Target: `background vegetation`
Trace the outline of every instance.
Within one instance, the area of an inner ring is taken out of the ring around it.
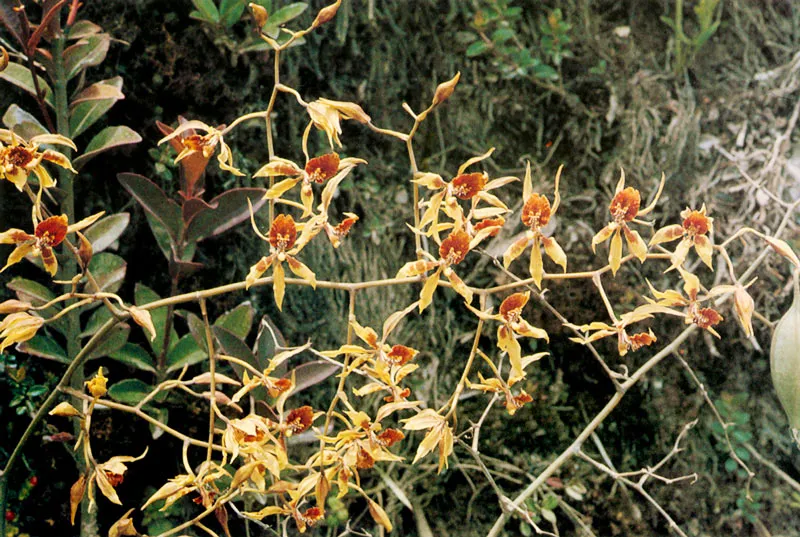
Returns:
[[[662,170],[667,176],[664,200],[656,214],[658,228],[687,206],[707,205],[721,234],[744,225],[775,230],[780,213],[758,183],[786,201],[800,196],[800,141],[792,136],[800,107],[800,6],[789,0],[684,1],[662,0],[569,0],[544,2],[500,0],[346,0],[333,24],[309,36],[309,44],[287,54],[284,77],[303,94],[359,102],[378,125],[405,128],[410,122],[400,103],[423,109],[435,85],[462,71],[457,92],[416,137],[421,168],[451,176],[460,162],[491,147],[498,148],[488,164],[491,175],[521,174],[530,159],[538,185],[549,184],[559,163],[565,165],[558,225],[573,266],[598,266],[588,246],[594,233],[607,219],[606,208],[621,166],[646,197],[652,197]],[[800,459],[769,381],[769,325],[757,321],[755,339],[746,340],[734,322],[724,325],[720,341],[698,335],[682,351],[725,420],[736,422],[732,437],[736,453],[756,471],[752,501],[744,497],[744,477],[733,461],[705,396],[678,359],[665,361],[626,400],[597,434],[618,469],[640,469],[662,458],[685,423],[698,419],[670,473],[699,473],[696,484],[655,485],[651,492],[690,535],[800,535],[800,488]],[[132,225],[119,242],[118,253],[130,262],[122,296],[133,296],[133,282],[141,281],[163,296],[170,292],[165,264],[139,207],[121,190],[115,174],[127,170],[151,177],[170,193],[177,190],[171,149],[157,142],[156,119],[173,125],[179,115],[213,124],[227,122],[244,112],[265,108],[271,81],[264,52],[242,51],[248,28],[244,21],[228,28],[191,19],[190,1],[87,1],[83,16],[98,23],[116,39],[97,78],[124,77],[126,98],[111,111],[109,123],[131,125],[145,140],[123,153],[96,159],[84,168],[76,187],[81,217],[102,210],[132,213]],[[561,335],[550,345],[551,356],[525,382],[535,401],[511,418],[503,412],[489,413],[481,435],[482,451],[494,457],[497,483],[509,493],[524,487],[607,400],[612,389],[592,359]],[[415,248],[406,227],[409,187],[404,146],[345,123],[344,153],[370,162],[343,187],[344,207],[355,207],[362,219],[339,251],[317,241],[306,252],[320,278],[351,280],[391,276]],[[628,490],[578,463],[565,468],[529,506],[547,529],[553,512],[562,535],[585,535],[584,525],[598,535],[668,535],[665,520]],[[389,497],[399,535],[484,535],[499,513],[482,475],[465,460],[437,478],[434,466],[398,467],[397,481],[414,501],[414,515]],[[26,455],[7,516],[19,532],[35,535],[67,535],[68,489],[75,477],[68,453],[42,430],[41,443]],[[402,333],[422,354],[428,382],[418,388],[435,400],[439,385],[453,385],[475,321],[439,298],[432,311]],[[313,332],[317,348],[337,347],[344,317],[320,313],[345,310],[344,297],[331,292],[298,292],[280,314],[264,289],[214,302],[215,316],[245,299],[274,320],[288,342],[299,343]],[[0,361],[0,421],[3,425],[2,458],[59,374],[61,366],[9,351]],[[110,413],[94,430],[118,451],[138,453],[151,444],[150,454],[131,471],[121,490],[129,498],[144,497],[147,488],[174,476],[180,463],[158,456],[180,450],[166,438],[153,443],[146,423]],[[242,279],[262,250],[244,225],[226,236],[207,241],[197,257],[207,267],[182,283],[184,291]],[[773,321],[788,307],[790,282],[785,265],[771,258],[759,272],[760,283],[752,289],[759,313]],[[555,284],[551,292],[565,316],[582,323],[600,306],[587,284]],[[304,112],[287,106],[278,108],[276,154],[299,159]],[[237,163],[250,174],[267,159],[262,130],[256,125],[231,141]],[[414,289],[376,290],[358,319],[371,326],[413,297]],[[628,265],[608,289],[619,303],[636,303],[629,284],[641,288],[646,277],[660,290],[667,285],[661,274]],[[0,230],[26,218],[26,208],[13,206],[10,182],[0,182]],[[211,172],[205,186],[211,194],[233,186],[256,186],[252,179]],[[467,283],[481,285],[506,278],[485,258],[472,267]],[[342,504],[317,532],[338,536],[348,507],[355,516],[364,506]],[[175,405],[190,427],[204,428],[205,415],[190,406]],[[528,320],[558,334],[559,322],[538,310]],[[0,110],[28,98],[3,85]],[[106,503],[100,511],[102,527],[120,517],[122,510]],[[486,249],[498,256],[512,237],[500,235]],[[512,520],[506,535],[529,534],[527,524]],[[118,378],[133,374],[112,361],[102,363]],[[316,1],[300,16],[310,20],[323,3]],[[141,525],[153,534],[161,521],[147,518]],[[324,383],[308,399],[328,400]],[[190,501],[173,509],[174,518],[193,507]],[[641,356],[619,359],[633,369]],[[797,225],[787,240],[798,249]],[[476,412],[486,404],[476,396]]]

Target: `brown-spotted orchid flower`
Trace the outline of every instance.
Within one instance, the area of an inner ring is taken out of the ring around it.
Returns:
[[[405,401],[410,394],[410,389],[402,387],[400,383],[404,378],[418,368],[417,364],[411,363],[418,354],[417,350],[401,344],[388,345],[387,338],[400,321],[418,306],[416,302],[391,315],[384,324],[383,333],[380,338],[373,328],[361,326],[355,319],[351,319],[350,325],[357,337],[365,343],[367,347],[355,344],[342,345],[339,349],[321,353],[331,358],[346,354],[351,355],[351,360],[345,374],[361,368],[375,380],[354,391],[358,397],[382,391],[390,393],[384,398],[389,402]]]
[[[116,456],[112,457],[107,461],[94,467],[94,470],[89,478],[88,485],[89,511],[93,510],[95,505],[95,497],[94,488],[96,484],[102,494],[112,502],[118,505],[123,505],[116,491],[116,487],[120,485],[124,480],[124,476],[127,470],[126,463],[137,461],[145,457],[147,453],[147,448],[144,453],[138,457],[128,456]]]
[[[423,409],[415,416],[402,420],[404,430],[428,430],[419,445],[412,464],[414,464],[438,447],[438,473],[448,466],[448,457],[452,454],[454,441],[453,429],[448,423],[447,419],[432,409]]]
[[[452,232],[442,241],[439,250],[439,259],[435,260],[429,253],[423,252],[429,260],[420,260],[407,263],[398,271],[396,278],[403,278],[417,276],[435,269],[435,272],[427,277],[420,294],[419,311],[423,311],[431,302],[435,290],[442,274],[448,279],[453,289],[465,299],[470,304],[473,297],[472,291],[455,272],[452,267],[462,262],[470,249],[471,237],[466,231],[460,229]]]
[[[55,186],[56,182],[42,164],[45,160],[76,173],[67,157],[61,153],[50,149],[39,151],[39,145],[64,145],[74,150],[78,149],[71,140],[61,135],[55,134],[45,134],[34,136],[28,142],[7,129],[0,129],[0,179],[8,180],[15,185],[18,190],[22,191],[26,184],[30,173],[34,173],[38,179],[40,189]]]
[[[466,306],[481,319],[485,321],[498,321],[502,324],[498,327],[497,336],[497,347],[508,354],[510,363],[509,384],[514,384],[525,377],[524,367],[548,353],[540,353],[523,359],[521,346],[517,337],[529,337],[549,341],[549,337],[546,331],[532,325],[520,316],[522,311],[529,300],[530,292],[509,294],[500,305],[498,314],[492,314],[491,310],[480,311],[468,305]]]
[[[308,160],[304,168],[300,167],[292,161],[280,158],[274,158],[255,173],[253,177],[288,177],[271,186],[264,195],[265,199],[275,200],[279,199],[298,184],[302,182],[300,196],[303,209],[303,218],[312,214],[314,199],[312,184],[322,184],[329,180],[337,186],[358,164],[366,164],[365,160],[351,157],[341,158],[335,151]]]
[[[12,244],[16,246],[9,256],[5,265],[0,271],[1,272],[22,260],[25,256],[40,257],[46,271],[54,277],[58,269],[57,259],[53,249],[62,243],[68,234],[79,231],[89,226],[102,216],[105,212],[100,212],[69,226],[67,215],[53,216],[39,222],[37,218],[34,218],[35,229],[32,235],[21,230],[12,228],[0,234],[0,244]]]
[[[216,128],[197,120],[191,120],[180,124],[172,133],[158,141],[159,145],[182,135],[189,130],[204,132],[203,136],[196,133],[180,138],[184,148],[175,159],[176,164],[191,154],[199,152],[206,158],[210,158],[219,147],[217,158],[220,168],[237,176],[245,175],[239,169],[233,166],[233,158],[231,150],[224,140],[224,125]]]
[[[723,319],[722,315],[710,307],[701,307],[701,303],[713,297],[730,291],[733,286],[719,286],[704,296],[699,296],[701,285],[698,277],[678,266],[679,271],[684,281],[684,288],[685,296],[676,290],[658,291],[647,281],[654,299],[647,299],[651,304],[662,307],[657,312],[675,316],[683,317],[685,324],[694,324],[719,338],[720,336],[713,327],[720,323]],[[675,311],[674,307],[681,307],[686,308],[685,312]]]
[[[567,260],[566,255],[554,237],[546,237],[542,232],[555,214],[560,204],[559,184],[563,165],[559,167],[555,177],[554,198],[552,206],[545,196],[532,192],[532,186],[530,164],[528,164],[523,184],[523,197],[524,203],[521,216],[522,223],[529,229],[524,236],[511,244],[504,254],[503,263],[505,268],[530,245],[532,246],[529,267],[529,271],[535,284],[540,288],[544,273],[541,247],[549,257],[566,272],[567,268]]]
[[[632,187],[625,187],[625,176],[623,169],[608,210],[613,220],[593,237],[591,245],[594,253],[597,245],[611,238],[608,260],[613,274],[615,275],[621,265],[622,251],[622,235],[624,235],[630,252],[643,263],[647,256],[647,245],[637,231],[633,230],[629,227],[630,222],[644,223],[636,219],[649,213],[654,209],[659,198],[665,182],[665,176],[662,174],[658,190],[652,203],[644,209],[640,209],[641,199],[640,191]]]
[[[609,336],[617,336],[618,352],[620,356],[626,355],[628,351],[636,351],[657,341],[655,334],[651,330],[629,335],[626,328],[633,324],[653,317],[653,313],[661,311],[659,307],[649,304],[638,307],[632,311],[621,315],[619,319],[614,318],[612,324],[597,321],[580,326],[569,323],[563,323],[568,327],[583,333],[583,337],[570,338],[571,341],[585,345]]]
[[[693,210],[689,208],[681,212],[682,223],[667,226],[657,231],[650,240],[650,246],[673,241],[680,238],[681,240],[671,257],[671,265],[667,271],[677,268],[682,265],[688,254],[689,250],[693,247],[700,258],[709,268],[713,270],[712,262],[713,246],[712,242],[708,235],[713,229],[713,218],[707,216],[705,203],[700,210]]]
[[[271,376],[281,364],[291,357],[296,355],[306,350],[311,346],[308,342],[306,345],[295,347],[279,352],[272,357],[264,370],[258,375],[250,376],[246,369],[243,373],[243,386],[235,393],[231,399],[232,403],[237,403],[243,397],[250,392],[258,387],[262,387],[266,389],[269,397],[277,399],[280,404],[290,393],[294,388],[295,384],[291,378],[279,378]]]
[[[268,516],[284,515],[293,517],[299,533],[305,533],[308,527],[314,526],[324,515],[323,507],[318,506],[303,508],[303,504],[307,496],[311,495],[319,478],[319,472],[311,472],[299,483],[293,483],[281,480],[277,481],[265,491],[268,493],[280,495],[280,505],[269,505],[256,512],[242,512],[245,517],[257,520],[261,520]]]
[[[493,147],[485,153],[469,159],[460,166],[455,177],[447,183],[440,175],[428,172],[415,174],[413,182],[435,192],[424,204],[426,208],[421,216],[418,231],[420,233],[427,227],[426,235],[435,237],[438,243],[439,232],[449,229],[465,229],[472,238],[471,249],[489,236],[495,235],[505,222],[501,215],[510,212],[508,208],[492,191],[518,179],[514,177],[502,177],[491,180],[486,172],[466,172],[467,168],[488,158],[493,152]],[[465,215],[459,200],[471,202],[469,212]],[[439,224],[439,218],[443,211],[453,222]],[[487,205],[480,207],[481,201]]]
[[[514,415],[522,406],[533,401],[533,397],[524,390],[520,390],[520,394],[514,395],[511,389],[513,383],[505,381],[500,377],[499,372],[496,377],[485,378],[479,371],[478,376],[478,382],[472,382],[467,379],[465,384],[468,388],[477,390],[488,393],[499,393],[504,395],[504,405],[509,415]]]
[[[287,262],[291,271],[300,278],[308,282],[312,287],[316,288],[316,278],[314,273],[304,264],[295,258],[299,252],[317,232],[309,223],[297,225],[291,215],[285,214],[278,214],[273,221],[267,236],[263,235],[256,225],[251,206],[251,222],[256,234],[270,244],[270,255],[262,257],[256,264],[251,267],[246,279],[246,288],[250,287],[261,275],[271,267],[273,271],[273,290],[276,304],[281,310],[285,289],[285,273],[283,267],[283,261]],[[302,226],[302,230],[299,238],[297,233]]]

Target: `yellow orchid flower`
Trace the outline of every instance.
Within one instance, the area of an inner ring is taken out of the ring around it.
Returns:
[[[64,145],[74,150],[78,149],[71,140],[61,135],[55,134],[46,134],[35,136],[27,142],[17,135],[7,129],[0,129],[0,179],[5,179],[13,183],[18,190],[22,191],[31,172],[35,174],[39,181],[40,188],[48,188],[55,186],[56,182],[42,165],[42,161],[48,161],[76,173],[67,157],[59,152],[48,149],[40,152],[38,149],[40,145]]]

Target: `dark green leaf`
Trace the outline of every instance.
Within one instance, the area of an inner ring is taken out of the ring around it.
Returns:
[[[82,155],[73,160],[73,166],[76,170],[80,170],[87,162],[102,153],[121,146],[139,143],[142,139],[140,135],[126,126],[114,126],[105,128],[92,139],[87,146]]]
[[[294,19],[303,13],[308,8],[308,4],[304,2],[297,2],[287,5],[270,14],[267,22],[263,28],[264,33],[274,38],[279,34],[279,27],[284,24]]]
[[[113,399],[119,402],[130,405],[136,405],[148,394],[153,390],[153,386],[151,386],[138,379],[125,379],[110,386],[108,390],[108,395]]]
[[[0,71],[0,79],[4,80],[22,89],[31,95],[36,96],[36,92],[32,77],[29,70],[25,67],[19,64],[13,63],[9,63],[3,71]],[[53,107],[53,94],[51,89],[44,79],[39,76],[39,85],[44,93],[45,102],[51,107]]]
[[[466,57],[475,57],[480,55],[489,50],[489,45],[483,41],[476,41],[467,48],[466,53]]]
[[[73,138],[77,137],[105,115],[116,102],[124,98],[122,91],[123,81],[121,77],[114,78],[98,82],[87,88],[72,101],[70,111],[70,131]]]
[[[104,33],[100,34],[95,34],[79,40],[64,51],[64,61],[68,79],[78,75],[82,71],[90,67],[99,65],[105,58],[109,49],[110,43],[110,35]]]
[[[220,14],[218,9],[213,0],[192,0],[193,4],[200,13],[204,19],[215,23],[220,21]]]
[[[253,353],[245,342],[231,331],[219,326],[213,326],[212,329],[213,334],[219,343],[222,351],[226,354],[230,355],[245,361],[257,368],[256,358]]]
[[[115,360],[137,369],[154,373],[156,372],[155,363],[151,355],[143,348],[137,344],[127,343],[124,346],[109,355],[109,357]]]
[[[294,371],[296,385],[293,394],[298,393],[308,388],[319,384],[338,372],[340,368],[332,363],[319,360],[304,363],[296,367]]]
[[[128,173],[118,174],[118,179],[122,185],[153,218],[160,223],[168,234],[172,245],[179,244],[182,232],[182,217],[179,205],[167,197],[163,190],[150,180],[140,175]]]
[[[87,360],[108,356],[120,349],[127,342],[130,331],[130,326],[124,323],[120,323],[111,328],[102,339],[87,356]]]
[[[513,38],[515,34],[513,30],[509,28],[499,28],[492,34],[491,39],[495,44],[500,44]]]
[[[238,337],[243,340],[247,337],[252,327],[255,311],[250,302],[244,302],[233,309],[220,315],[213,324],[219,326],[228,330]]]
[[[81,332],[80,337],[85,337],[94,335],[103,325],[113,317],[113,315],[107,307],[103,306],[96,309],[90,317],[83,331]]]
[[[36,117],[22,109],[15,104],[11,104],[2,118],[3,124],[10,130],[27,140],[31,139],[34,136],[48,133],[47,129],[40,123]]]
[[[725,463],[724,466],[726,471],[730,473],[734,472],[738,466],[738,465],[734,459],[730,458],[728,458]]]
[[[267,190],[258,188],[237,188],[226,191],[213,199],[209,203],[212,208],[202,209],[195,214],[187,224],[187,238],[188,242],[200,241],[220,234],[250,218],[249,217],[248,199],[252,203],[254,212],[264,205],[266,201],[263,197]]]
[[[186,365],[190,366],[202,362],[208,358],[207,353],[200,348],[191,334],[186,334],[178,340],[177,344],[167,353],[167,372],[169,373],[180,370]]]
[[[45,335],[38,334],[31,339],[18,345],[17,349],[21,352],[42,358],[48,359],[67,364],[71,363],[65,351],[56,341]]]
[[[222,0],[220,4],[220,13],[223,23],[226,27],[230,27],[240,20],[245,8],[247,1],[245,0]]]
[[[130,218],[129,213],[119,213],[110,215],[99,220],[83,233],[92,245],[93,252],[96,254],[104,250],[117,241],[129,224]]]
[[[167,321],[168,308],[165,306],[160,308],[149,310],[151,315],[152,321],[156,331],[156,337],[151,341],[148,340],[154,354],[159,355],[162,351],[163,347],[165,330]],[[151,289],[141,283],[137,283],[134,290],[135,304],[141,306],[159,300],[162,298]],[[173,327],[170,334],[170,348],[177,343],[178,337]]]
[[[74,23],[69,30],[69,39],[73,40],[91,36],[102,32],[102,28],[96,24],[87,20],[81,20]]]
[[[90,271],[92,272],[99,287],[99,291],[112,293],[118,291],[124,280],[127,268],[127,264],[125,260],[117,255],[106,252],[101,253],[93,256],[89,266]],[[88,281],[85,287],[88,292],[93,292],[98,291]]]

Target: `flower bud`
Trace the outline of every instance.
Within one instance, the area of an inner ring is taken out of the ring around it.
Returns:
[[[794,285],[794,295],[793,304],[777,324],[773,335],[770,353],[770,363],[772,380],[779,399],[788,417],[789,423],[796,441],[800,442],[800,295],[800,284],[796,275]]]
[[[79,242],[79,246],[77,250],[78,259],[81,267],[84,271],[87,269],[93,256],[93,248],[91,243],[81,232],[76,232]]]
[[[17,313],[26,311],[33,306],[29,303],[14,299],[10,299],[1,303],[0,304],[0,314],[4,314]]]
[[[460,72],[459,72],[450,80],[438,85],[433,98],[432,106],[439,105],[450,97],[454,91],[457,84],[458,84],[460,77]]]
[[[132,306],[128,309],[132,319],[149,333],[151,342],[156,338],[157,333],[153,323],[151,315],[149,311],[133,306]]]
[[[786,241],[772,237],[764,236],[764,240],[778,253],[789,260],[790,262],[794,264],[796,268],[800,269],[800,259],[795,253]]]
[[[266,23],[268,19],[268,13],[266,9],[262,6],[254,3],[249,3],[248,6],[252,17],[258,29],[261,29]]]
[[[337,0],[334,4],[323,8],[319,11],[313,23],[312,24],[312,28],[316,28],[328,22],[334,18],[337,13],[339,8],[341,4],[341,0]]]

